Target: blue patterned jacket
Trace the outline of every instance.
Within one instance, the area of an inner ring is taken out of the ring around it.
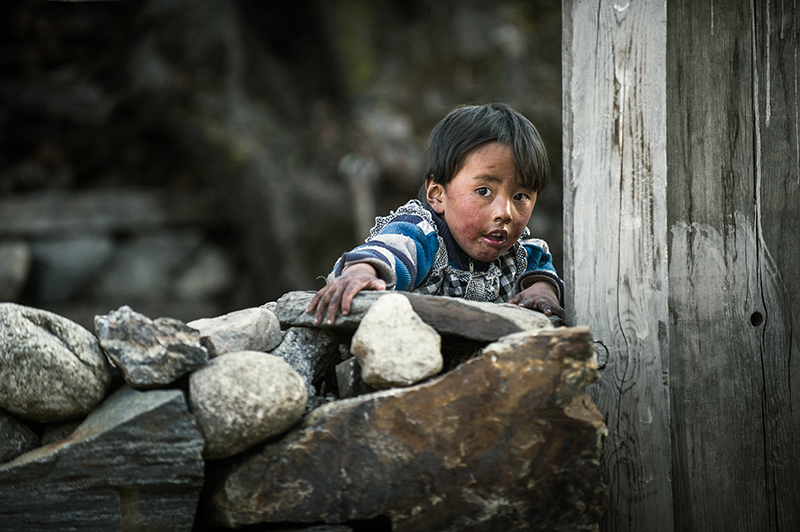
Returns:
[[[560,303],[563,308],[564,284],[555,271],[547,244],[541,239],[531,238],[527,227],[518,242],[496,260],[487,263],[474,260],[459,247],[452,237],[446,223],[418,200],[411,200],[388,216],[379,217],[364,244],[344,254],[336,263],[328,279],[338,277],[345,267],[357,263],[367,263],[375,267],[380,278],[386,281],[387,289],[426,294],[459,297],[475,301],[506,302],[523,288],[537,281],[549,281],[557,290]]]

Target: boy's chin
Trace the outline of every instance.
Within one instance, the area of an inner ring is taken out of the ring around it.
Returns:
[[[481,262],[491,262],[499,258],[506,250],[496,249],[498,250],[492,250],[482,251],[475,253],[468,253],[469,256],[474,260]]]

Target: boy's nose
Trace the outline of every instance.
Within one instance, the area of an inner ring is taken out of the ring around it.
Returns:
[[[495,219],[501,221],[504,223],[509,223],[512,219],[512,209],[513,209],[511,200],[507,198],[498,197],[495,203]]]

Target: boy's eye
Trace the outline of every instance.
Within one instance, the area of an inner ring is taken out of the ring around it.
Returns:
[[[488,187],[481,187],[475,190],[481,196],[488,196],[492,193]]]
[[[530,197],[528,194],[524,193],[519,193],[515,195],[515,200],[520,201],[527,201],[531,198]]]

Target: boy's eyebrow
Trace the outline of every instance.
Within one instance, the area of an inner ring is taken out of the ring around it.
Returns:
[[[503,181],[499,178],[493,175],[489,174],[480,174],[473,176],[474,178],[482,181],[495,182],[499,182]]]
[[[482,182],[495,183],[502,182],[502,179],[490,174],[480,174],[473,176],[473,178]],[[517,180],[517,185],[523,188],[533,190],[533,187],[526,186],[521,180]]]

